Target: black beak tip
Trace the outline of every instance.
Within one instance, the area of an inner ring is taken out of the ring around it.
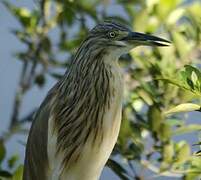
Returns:
[[[154,36],[148,35],[146,39],[151,45],[158,46],[169,46],[171,43],[171,41],[158,37]]]
[[[162,46],[163,47],[172,45],[171,44],[171,42],[167,40],[163,40],[165,41],[153,41],[150,43],[154,46]]]

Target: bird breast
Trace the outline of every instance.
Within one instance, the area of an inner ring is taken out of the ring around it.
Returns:
[[[122,102],[123,90],[123,83],[122,74],[118,64],[116,63],[113,65],[109,64],[110,71],[112,75],[110,81],[110,87],[111,95],[109,100],[111,105],[105,111],[103,117],[102,127],[102,131],[97,135],[98,137],[103,135],[101,142],[97,140],[94,144],[94,140],[93,133],[89,136],[81,151],[79,158],[75,163],[71,163],[67,169],[62,170],[62,161],[64,157],[64,153],[57,154],[56,148],[57,144],[57,135],[52,129],[54,122],[54,118],[49,119],[48,138],[48,155],[50,167],[49,176],[51,180],[95,180],[99,179],[101,173],[113,149],[118,137],[121,121]]]

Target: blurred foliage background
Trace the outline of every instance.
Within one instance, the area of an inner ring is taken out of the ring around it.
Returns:
[[[108,19],[118,21],[127,25],[133,30],[157,35],[172,40],[172,46],[165,48],[157,48],[139,47],[130,53],[120,57],[120,63],[124,71],[124,77],[126,83],[122,125],[117,144],[107,165],[122,180],[141,179],[154,179],[159,177],[171,179],[197,180],[201,178],[201,152],[200,148],[201,142],[201,118],[198,122],[190,123],[189,111],[198,111],[197,115],[201,116],[201,72],[200,68],[201,50],[201,1],[173,0],[65,0],[34,0],[35,8],[19,7],[6,0],[1,2],[20,24],[20,28],[12,29],[12,32],[26,48],[15,55],[22,64],[22,68],[19,77],[19,82],[15,96],[13,110],[10,122],[10,126],[6,133],[1,134],[0,141],[0,179],[12,179],[17,180],[22,179],[23,165],[16,165],[19,160],[19,156],[10,154],[6,156],[6,149],[5,144],[13,135],[29,132],[26,124],[31,122],[37,107],[26,116],[22,118],[19,117],[24,96],[35,86],[42,89],[47,82],[48,76],[59,79],[68,66],[81,42],[92,27],[99,22]],[[122,12],[111,15],[115,4],[122,8]],[[191,133],[195,138],[191,142],[186,140],[183,135]],[[59,38],[55,39],[53,32],[56,32]],[[2,164],[7,163],[6,169]]]

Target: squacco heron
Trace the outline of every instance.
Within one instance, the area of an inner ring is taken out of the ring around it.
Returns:
[[[123,54],[140,45],[159,46],[164,46],[168,45],[169,41],[158,37],[132,31],[126,27],[116,22],[104,22],[97,25],[91,30],[86,38],[82,43],[71,63],[69,68],[63,76],[50,91],[36,113],[29,135],[27,144],[23,180],[98,180],[103,169],[113,149],[118,137],[121,121],[123,89],[124,85],[121,70],[118,63],[118,58]]]

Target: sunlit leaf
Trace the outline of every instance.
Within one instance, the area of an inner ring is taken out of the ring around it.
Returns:
[[[183,104],[177,105],[176,107],[172,108],[169,110],[164,112],[165,115],[177,113],[186,112],[195,111],[199,111],[201,108],[201,106],[196,104],[190,103],[185,103]]]
[[[190,158],[191,150],[188,144],[187,143],[182,141],[183,142],[179,144],[177,148],[176,158],[176,162],[177,164],[179,163],[183,163],[189,159]]]
[[[172,25],[176,24],[178,20],[182,17],[185,12],[185,9],[182,7],[176,9],[170,13],[167,19],[167,24],[168,22],[171,26]]]
[[[141,32],[146,31],[147,24],[148,20],[148,13],[146,9],[144,9],[138,14],[140,15],[135,18],[133,23],[135,31],[143,31]]]
[[[190,124],[190,125],[182,127],[177,128],[176,130],[172,132],[172,135],[179,135],[187,133],[195,132],[196,131],[200,131],[201,129],[201,125],[199,124]]]
[[[36,27],[38,20],[39,15],[38,14],[36,11],[31,12],[28,8],[24,7],[17,7],[7,1],[3,1],[4,4],[14,16],[18,19],[22,26],[26,28],[30,31],[31,31]]]
[[[171,11],[175,9],[181,1],[182,0],[167,0],[169,1],[165,0],[160,0],[158,4],[157,5],[157,12],[159,19],[160,17],[162,21],[163,20],[166,18],[167,18],[167,17]]]
[[[165,82],[170,83],[178,87],[183,89],[191,91],[190,90],[190,88],[188,87],[183,83],[178,80],[180,79],[170,78],[160,78],[156,80],[158,80],[164,81]]]
[[[143,104],[142,100],[138,99],[136,101],[135,99],[132,103],[133,108],[138,112],[141,110],[142,110]]]
[[[153,101],[151,95],[148,93],[150,92],[148,92],[144,89],[136,89],[136,91],[138,94],[144,101],[145,102],[149,105],[152,105],[153,103]]]
[[[166,161],[164,162],[169,163],[173,161],[174,153],[174,145],[172,141],[169,143],[164,145],[163,150],[163,161]]]
[[[14,173],[12,179],[13,180],[21,180],[23,175],[23,167],[24,169],[23,165],[20,165]]]
[[[180,119],[175,119],[177,118],[173,119],[175,118],[169,118],[171,119],[166,119],[166,123],[170,125],[171,126],[182,126],[184,123],[185,122]]]
[[[188,11],[189,11],[197,18],[201,17],[201,2],[197,1],[196,1],[187,7]]]

